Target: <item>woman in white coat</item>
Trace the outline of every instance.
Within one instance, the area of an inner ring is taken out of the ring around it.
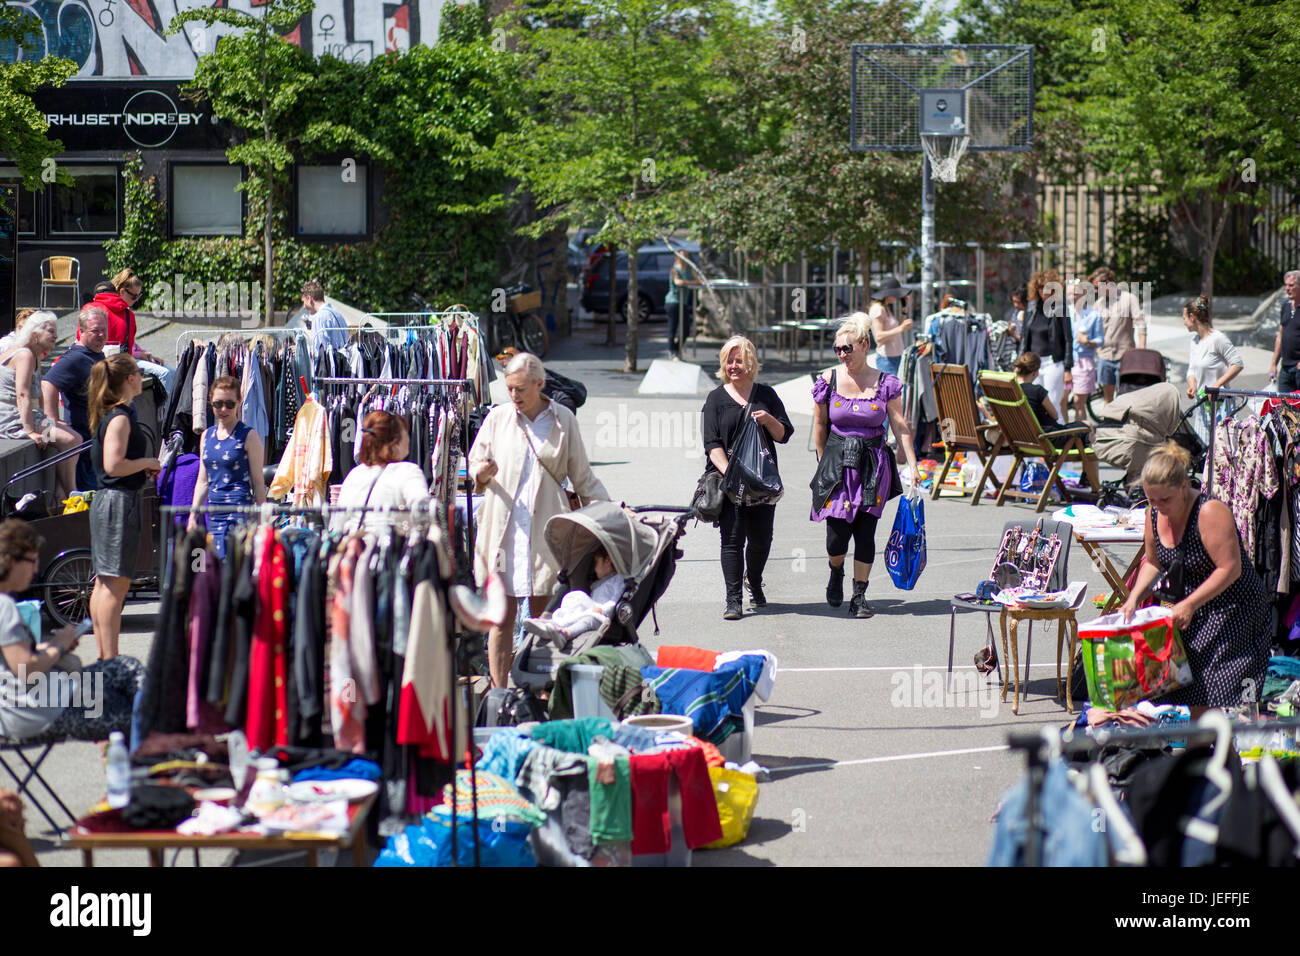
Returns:
[[[475,577],[481,588],[493,572],[501,575],[508,598],[506,619],[489,632],[489,662],[494,686],[507,686],[513,654],[512,640],[519,598],[528,598],[531,617],[544,612],[558,578],[559,566],[544,539],[546,520],[571,508],[562,484],[567,478],[584,505],[594,500],[610,500],[607,491],[592,471],[574,413],[541,394],[546,375],[541,361],[533,354],[518,353],[507,366],[505,379],[511,403],[495,407],[483,422],[469,455],[468,470],[484,499],[477,526],[475,544]]]

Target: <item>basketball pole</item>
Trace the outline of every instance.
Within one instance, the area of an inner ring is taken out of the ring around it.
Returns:
[[[921,241],[922,262],[921,275],[921,298],[919,319],[923,320],[934,312],[935,207],[935,186],[929,158],[922,151],[922,218]]]

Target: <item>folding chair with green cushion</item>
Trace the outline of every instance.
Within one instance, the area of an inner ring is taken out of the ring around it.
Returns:
[[[996,502],[999,507],[1003,504],[1026,460],[1041,459],[1050,467],[1050,474],[1037,501],[1036,511],[1041,512],[1045,509],[1052,486],[1058,486],[1066,500],[1076,497],[1088,497],[1068,488],[1060,477],[1061,466],[1067,462],[1080,461],[1095,493],[1100,487],[1098,460],[1088,442],[1091,432],[1086,423],[1045,434],[1033,412],[1014,374],[985,371],[979,377],[981,388],[1002,436],[1002,441],[1009,446],[1015,457],[1012,467],[1001,487]]]
[[[935,477],[931,497],[937,500],[958,451],[973,453],[984,467],[974,492],[973,503],[977,503],[990,472],[989,465],[994,458],[1010,453],[1010,449],[999,439],[996,443],[989,440],[988,432],[996,427],[993,423],[984,422],[976,401],[970,373],[966,366],[954,364],[933,364],[931,371],[938,413],[940,437],[945,456],[942,469]]]

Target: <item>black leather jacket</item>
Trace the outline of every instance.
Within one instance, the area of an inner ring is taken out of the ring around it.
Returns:
[[[843,480],[843,473],[846,468],[856,468],[862,476],[863,504],[867,508],[874,504],[880,479],[877,467],[878,457],[877,453],[884,441],[883,435],[870,439],[843,436],[831,430],[822,456],[810,485],[815,509],[821,510]],[[898,479],[895,473],[890,489],[898,492]]]

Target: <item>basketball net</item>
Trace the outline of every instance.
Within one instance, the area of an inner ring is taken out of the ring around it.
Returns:
[[[929,162],[933,176],[937,181],[952,182],[956,181],[957,168],[960,160],[966,151],[971,137],[963,135],[923,135],[921,139],[924,152]]]

